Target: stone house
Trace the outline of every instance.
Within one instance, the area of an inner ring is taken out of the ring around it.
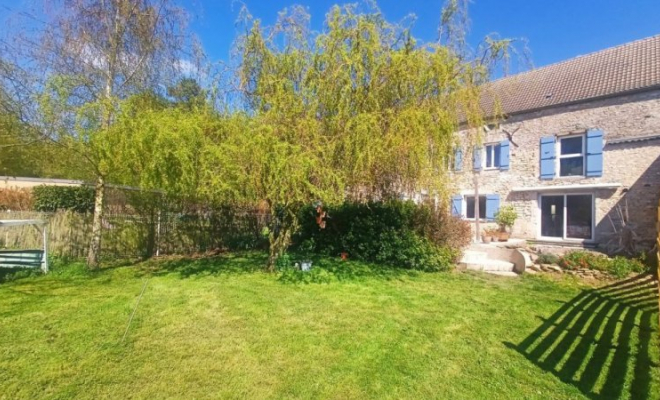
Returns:
[[[475,222],[475,214],[482,222],[492,222],[499,207],[507,203],[515,207],[518,217],[511,233],[515,237],[551,244],[601,247],[610,249],[625,223],[637,235],[640,248],[654,246],[656,214],[660,195],[660,35],[579,57],[495,81],[489,85],[483,107],[486,112],[499,109],[499,122],[483,128],[481,144],[472,146],[468,129],[458,133],[463,145],[457,147],[451,168],[456,188],[451,200],[452,213]],[[475,188],[480,196],[475,201]]]

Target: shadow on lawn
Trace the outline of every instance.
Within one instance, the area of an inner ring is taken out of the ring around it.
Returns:
[[[386,265],[359,261],[342,261],[338,258],[318,258],[313,261],[313,268],[307,272],[300,271],[299,269],[291,268],[280,273],[279,281],[283,283],[289,283],[296,284],[301,283],[305,284],[316,283],[329,283],[333,281],[357,281],[365,279],[374,279],[389,280],[400,279],[406,277],[413,277],[419,275],[419,271],[404,269]]]
[[[199,258],[187,258],[155,259],[147,261],[139,267],[139,275],[147,274],[157,276],[171,274],[177,274],[182,278],[187,278],[195,276],[199,276],[229,274],[243,274],[263,271],[267,261],[267,255],[263,253],[254,252],[256,253],[235,254],[231,254]]]
[[[641,275],[602,288],[585,291],[564,305],[518,345],[505,343],[542,369],[552,373],[563,381],[576,387],[584,394],[593,400],[618,399],[629,395],[631,399],[648,399],[650,395],[652,377],[651,372],[658,367],[657,319],[658,305],[657,283],[651,275]],[[657,390],[658,382],[653,385]]]
[[[251,252],[249,253],[237,253],[198,258],[186,258],[152,259],[138,265],[137,276],[149,275],[158,276],[172,274],[177,274],[182,278],[188,278],[198,276],[214,276],[228,274],[246,274],[266,271],[267,253]],[[389,280],[415,276],[420,272],[377,264],[354,261],[342,261],[338,259],[326,258],[314,258],[312,271],[303,272],[293,267],[277,272],[279,281],[283,283],[328,283],[332,281],[350,281],[371,278]],[[299,262],[300,257],[293,254],[291,257],[294,262]]]

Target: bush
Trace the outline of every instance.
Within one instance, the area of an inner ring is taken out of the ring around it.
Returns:
[[[560,259],[557,255],[548,253],[541,253],[543,254],[539,254],[537,261],[538,264],[559,264]]]
[[[69,210],[81,213],[92,212],[94,208],[94,189],[85,186],[77,187],[47,186],[38,186],[33,188],[32,193],[34,201],[34,210],[42,212],[54,212],[60,210]]]
[[[570,270],[585,269],[593,269],[606,272],[608,269],[609,259],[607,256],[581,250],[571,251],[562,256],[559,260],[559,265],[564,269]]]
[[[0,211],[5,211],[9,210],[14,211],[28,211],[33,209],[33,199],[31,191],[28,189],[0,189]]]
[[[560,258],[559,264],[562,268],[570,270],[581,269],[593,269],[608,273],[617,278],[623,278],[632,273],[642,273],[647,269],[643,262],[638,259],[630,259],[620,256],[611,259],[606,256],[584,251],[570,251]]]
[[[621,256],[617,256],[611,260],[610,259],[609,272],[617,278],[623,278],[627,276],[632,273],[641,273],[645,271],[646,267],[643,262],[637,259],[630,259]]]
[[[411,202],[390,201],[374,203],[345,203],[336,207],[326,207],[327,216],[325,229],[320,229],[315,219],[316,211],[313,207],[305,207],[300,214],[301,229],[294,239],[299,249],[301,243],[314,243],[313,252],[336,257],[343,252],[347,252],[350,258],[394,265],[402,268],[433,271],[449,270],[460,255],[460,248],[470,242],[470,230],[467,224],[455,218],[438,213],[426,206],[418,206]]]

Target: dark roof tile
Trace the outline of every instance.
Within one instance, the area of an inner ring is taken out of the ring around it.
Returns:
[[[492,115],[495,108],[494,99],[498,99],[503,114],[513,114],[572,103],[639,90],[660,87],[660,35],[657,35],[554,64],[491,82],[484,93],[482,104],[485,112]]]

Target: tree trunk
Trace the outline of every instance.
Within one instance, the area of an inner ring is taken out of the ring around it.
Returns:
[[[91,241],[88,253],[87,260],[88,267],[91,269],[98,269],[101,246],[102,223],[103,219],[104,207],[105,182],[103,176],[98,176],[97,178],[95,190],[95,198],[93,220]]]
[[[297,226],[297,216],[293,209],[285,206],[279,207],[273,205],[269,202],[272,222],[269,237],[269,255],[267,269],[268,272],[275,272],[275,264],[278,258],[285,253],[291,243],[291,237]]]

